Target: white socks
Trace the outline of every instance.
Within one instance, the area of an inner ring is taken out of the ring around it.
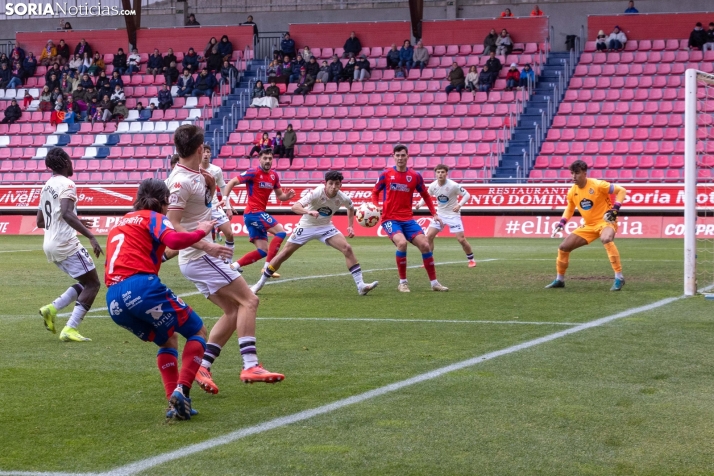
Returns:
[[[71,315],[71,316],[66,325],[71,328],[77,329],[79,325],[88,311],[88,309],[84,307],[84,305],[79,302],[76,302],[75,306]]]
[[[52,302],[52,304],[58,311],[68,306],[71,302],[75,301],[84,288],[80,283],[76,283],[67,289],[62,295]]]

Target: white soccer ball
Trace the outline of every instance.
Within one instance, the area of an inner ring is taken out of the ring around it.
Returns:
[[[379,222],[381,217],[381,213],[379,209],[372,203],[366,202],[359,206],[355,213],[356,218],[358,223],[362,226],[368,228],[376,226]]]

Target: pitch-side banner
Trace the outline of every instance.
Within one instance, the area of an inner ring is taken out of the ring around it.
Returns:
[[[558,217],[542,215],[538,216],[480,216],[470,215],[462,217],[466,236],[474,238],[547,238],[551,236],[553,228],[558,221]],[[682,238],[684,234],[684,219],[680,217],[661,217],[654,216],[634,217],[620,216],[617,238]],[[44,230],[36,228],[35,216],[19,215],[0,215],[0,235],[42,235]],[[111,216],[85,216],[79,215],[92,220],[92,232],[98,235],[106,235],[122,216],[117,215]],[[700,218],[697,224],[699,238],[714,238],[714,218]],[[354,231],[357,236],[366,237],[387,237],[382,227],[364,228],[355,224]],[[293,233],[301,216],[293,215],[276,215],[275,217],[285,228],[288,233]],[[232,221],[233,233],[247,241],[248,235],[243,223],[242,216],[235,216]],[[345,234],[347,229],[347,217],[343,215],[334,216],[334,225]],[[576,218],[566,225],[563,236],[570,234],[581,222]],[[417,221],[425,231],[431,222],[429,217],[419,217]],[[439,236],[446,237],[450,236],[447,228]]]
[[[565,184],[521,185],[498,186],[478,184],[480,185],[463,185],[472,196],[463,209],[467,211],[536,211],[559,210],[565,207],[566,195],[570,186]],[[623,184],[629,190],[624,205],[626,209],[645,211],[666,211],[683,210],[684,202],[684,188],[682,184],[665,184],[657,185],[635,184]],[[115,186],[77,185],[78,204],[80,210],[95,211],[129,211],[138,188],[133,185]],[[23,207],[36,209],[39,205],[41,186],[0,186],[0,210],[16,210]],[[283,184],[283,190],[294,189],[297,195],[289,202],[278,202],[273,193],[268,205],[268,211],[286,211],[302,196],[316,185],[291,185]],[[371,185],[346,185],[342,188],[357,205],[371,200]],[[714,187],[700,185],[697,200],[701,207],[714,206]],[[232,206],[239,209],[246,205],[248,196],[245,187],[241,186],[235,188],[230,198]],[[419,200],[419,195],[414,195],[414,204]]]

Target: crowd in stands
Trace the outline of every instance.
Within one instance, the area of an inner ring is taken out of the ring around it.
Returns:
[[[271,139],[268,132],[257,133],[253,148],[252,148],[246,158],[251,158],[255,154],[259,154],[261,150],[270,148],[278,159],[285,157],[289,159],[289,163],[291,166],[294,159],[294,151],[297,144],[297,138],[296,133],[293,129],[292,124],[288,124],[285,133],[277,131],[274,137]]]

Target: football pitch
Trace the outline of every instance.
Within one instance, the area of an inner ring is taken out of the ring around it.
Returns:
[[[558,240],[521,239],[471,239],[479,266],[469,269],[459,244],[451,238],[438,239],[435,254],[439,281],[451,289],[448,293],[432,293],[417,250],[409,247],[410,294],[398,293],[393,245],[386,239],[350,239],[368,281],[379,280],[380,286],[367,296],[358,296],[341,254],[319,243],[309,243],[280,268],[281,278],[270,282],[260,294],[257,346],[260,360],[269,370],[284,373],[286,381],[272,385],[240,383],[241,360],[235,338],[227,345],[213,368],[220,394],[206,395],[195,384],[191,396],[200,414],[188,422],[164,422],[165,396],[155,361],[156,345],[143,343],[108,319],[103,289],[79,331],[93,342],[65,343],[45,330],[37,308],[52,301],[73,282],[45,259],[41,237],[1,237],[0,246],[0,321],[2,328],[0,370],[0,475],[68,473],[171,475],[354,475],[567,475],[584,474],[693,475],[714,474],[714,318],[714,303],[699,297],[682,299],[683,241],[618,239],[627,284],[620,293],[609,292],[613,273],[600,243],[572,252],[565,289],[543,289],[554,277]],[[196,310],[210,329],[221,312],[181,276],[175,260],[164,264],[161,279]],[[260,265],[245,268],[248,283],[257,281]],[[251,249],[245,238],[237,239],[237,256]],[[104,257],[95,262],[102,277]]]

